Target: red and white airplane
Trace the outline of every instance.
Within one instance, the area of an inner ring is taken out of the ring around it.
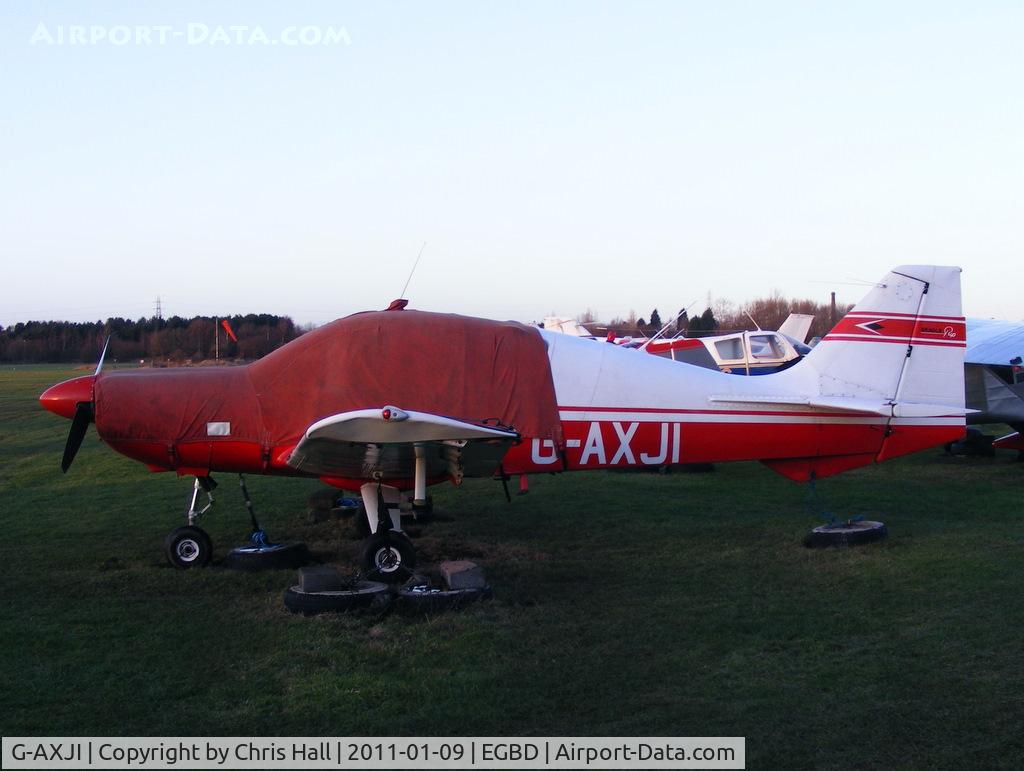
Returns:
[[[210,539],[196,525],[198,492],[210,489],[213,471],[315,477],[339,488],[360,489],[372,533],[363,550],[364,567],[384,577],[404,577],[415,561],[414,549],[401,530],[398,503],[404,490],[423,503],[428,485],[468,477],[756,459],[791,479],[803,482],[959,439],[965,431],[963,363],[966,331],[960,303],[960,268],[904,265],[890,272],[803,360],[785,371],[753,378],[738,377],[520,324],[400,309],[356,314],[318,328],[249,365],[229,368],[100,371],[55,385],[39,397],[44,408],[73,420],[61,468],[68,468],[91,421],[109,447],[156,470],[196,476],[187,524],[169,536],[169,558],[181,568],[205,564],[211,553]]]

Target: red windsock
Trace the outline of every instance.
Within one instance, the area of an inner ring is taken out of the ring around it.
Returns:
[[[238,340],[229,323],[227,319],[222,319],[221,324],[229,338],[237,344]]]

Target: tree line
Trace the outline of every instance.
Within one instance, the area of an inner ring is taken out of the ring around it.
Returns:
[[[219,338],[219,358],[255,360],[295,338],[309,329],[296,325],[290,317],[267,314],[248,314],[226,317],[238,341],[232,341],[214,318],[198,316],[189,318],[174,316],[167,319],[152,317],[135,320],[116,318],[93,322],[41,321],[21,322],[0,330],[0,363],[89,363],[97,360],[105,339],[111,335],[108,361],[160,363],[197,363],[215,358]],[[691,316],[684,310],[668,319],[666,337],[681,334],[698,336],[756,328],[750,317],[763,329],[776,330],[791,312],[811,314],[814,318],[808,337],[822,336],[853,306],[843,305],[837,308],[834,320],[830,305],[809,300],[787,299],[777,293],[738,306],[726,300],[709,301],[706,309]],[[597,322],[595,311],[589,309],[577,318],[594,333],[604,335],[610,330],[621,336],[647,337],[656,333],[666,324],[657,308],[652,311],[648,320],[631,312],[627,318],[615,318],[606,323]]]
[[[792,312],[814,316],[807,339],[824,336],[840,318],[852,308],[852,304],[841,304],[833,311],[830,303],[820,303],[813,300],[785,298],[779,292],[769,296],[738,305],[726,300],[713,301],[709,297],[706,309],[691,316],[684,308],[673,316],[664,318],[656,308],[652,310],[648,320],[632,311],[626,318],[616,317],[605,323],[599,322],[594,311],[588,308],[577,320],[597,335],[612,331],[618,336],[648,337],[665,328],[663,335],[667,337],[682,335],[693,337],[756,329],[777,330]]]
[[[106,360],[157,363],[196,363],[215,358],[219,344],[219,358],[252,360],[259,358],[306,331],[296,326],[290,317],[267,314],[248,314],[226,317],[238,341],[233,342],[215,318],[201,316],[186,318],[175,316],[165,319],[154,317],[135,320],[116,318],[93,322],[41,321],[22,322],[0,329],[0,363],[53,363],[96,362],[107,336],[112,336]]]

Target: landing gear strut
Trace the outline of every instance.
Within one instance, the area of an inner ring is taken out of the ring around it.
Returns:
[[[188,525],[174,529],[166,538],[164,546],[167,558],[172,565],[181,569],[207,566],[212,555],[212,543],[207,533],[196,525],[196,521],[212,507],[214,503],[212,492],[217,485],[210,476],[195,478],[189,509],[186,515]],[[205,493],[208,501],[202,509],[197,510],[200,491]]]
[[[361,566],[368,579],[390,583],[402,583],[410,577],[416,562],[415,550],[410,540],[401,530],[400,505],[401,496],[398,489],[379,482],[363,484],[360,491],[364,505],[371,535],[364,540],[361,552]]]

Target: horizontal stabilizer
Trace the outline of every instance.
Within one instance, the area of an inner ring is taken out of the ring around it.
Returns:
[[[761,406],[805,407],[887,417],[913,417],[962,416],[974,411],[959,407],[953,407],[948,405],[905,402],[893,403],[884,401],[852,397],[830,396],[825,397],[758,395],[709,396],[709,402],[730,405],[755,404]]]
[[[892,404],[887,402],[849,397],[821,397],[770,395],[727,395],[727,396],[709,396],[709,401],[713,403],[733,406],[755,404],[759,406],[806,407],[888,417],[892,417]]]
[[[898,417],[910,418],[917,417],[959,417],[978,412],[977,410],[961,407],[954,407],[947,405],[901,401],[894,405],[893,416]]]

